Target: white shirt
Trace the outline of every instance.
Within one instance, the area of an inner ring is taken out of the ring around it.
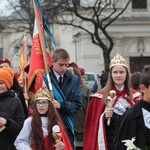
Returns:
[[[145,126],[149,129],[150,129],[150,112],[143,108],[142,107],[142,112]]]
[[[53,70],[54,74],[55,75],[58,82],[59,82],[59,80],[60,76],[63,78],[63,75],[60,75],[58,73]]]
[[[32,117],[30,117],[26,119],[24,123],[23,127],[14,143],[15,146],[17,150],[31,150],[30,146],[31,142],[30,136],[31,132],[32,128],[31,130],[31,125]],[[48,122],[48,118],[46,117],[41,117],[42,125],[43,135],[45,135],[43,136],[48,135],[48,129],[47,131]]]

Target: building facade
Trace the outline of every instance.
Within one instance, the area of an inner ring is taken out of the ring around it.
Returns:
[[[132,0],[132,3],[130,3],[128,8],[127,9],[108,29],[109,34],[112,36],[114,42],[114,46],[110,56],[111,58],[116,54],[118,53],[124,57],[128,63],[131,71],[131,73],[138,71],[141,71],[144,65],[150,64],[150,1],[146,0],[142,0],[137,4],[137,0]],[[59,42],[60,47],[64,47],[75,57],[70,61],[76,61],[79,66],[83,67],[87,72],[91,71],[97,73],[95,74],[100,74],[103,69],[104,71],[104,62],[102,50],[97,46],[93,44],[92,45],[91,39],[88,34],[82,31],[76,30],[78,29],[67,28],[63,26],[61,26],[59,32],[60,38],[62,34],[64,36],[58,40]],[[58,28],[58,27],[53,31],[55,32]],[[121,1],[124,2],[126,1]],[[124,4],[119,4],[122,5]],[[68,44],[65,43],[67,42]]]
[[[108,31],[112,38],[114,42],[114,46],[110,56],[111,58],[118,53],[124,57],[128,63],[130,67],[131,73],[137,71],[141,71],[142,67],[147,64],[150,64],[150,1],[146,0],[139,0],[138,5],[136,0],[132,0],[127,9],[114,23],[109,26]],[[91,43],[91,39],[88,34],[76,28],[69,26],[55,25],[51,25],[51,28],[56,41],[56,47],[64,48],[70,53],[71,59],[70,61],[76,62],[79,66],[84,68],[88,72],[93,72],[96,74],[100,74],[103,69],[104,71],[104,62],[102,50],[101,48]],[[9,58],[12,62],[13,66],[15,69],[18,67],[21,50],[21,47],[17,46],[19,41],[16,39],[21,39],[22,35],[23,35],[23,31],[15,32],[12,30],[5,30],[0,33],[0,57]],[[27,42],[31,43],[31,38],[29,37]],[[124,1],[123,2],[119,5],[123,5]]]

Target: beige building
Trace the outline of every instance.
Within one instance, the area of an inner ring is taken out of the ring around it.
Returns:
[[[111,53],[111,58],[117,53],[121,54],[127,61],[130,66],[132,72],[136,71],[140,71],[144,64],[150,64],[150,0],[141,0],[144,1],[143,5],[140,4],[134,7],[134,3],[137,0],[132,0],[133,2],[129,6],[127,10],[121,15],[119,19],[112,24],[108,29],[109,34],[113,37],[114,45],[113,49]],[[71,60],[77,63],[81,67],[85,68],[86,71],[91,71],[97,73],[95,74],[100,74],[103,69],[104,71],[104,62],[102,54],[102,50],[97,46],[91,43],[90,37],[84,32],[76,28],[66,26],[54,25],[51,28],[55,38],[56,42],[56,47],[60,47],[65,49],[69,52],[71,56]],[[5,58],[9,58],[12,62],[15,71],[18,66],[20,56],[21,48],[19,45],[20,40],[23,34],[23,31],[17,33],[12,30],[4,30],[0,35],[0,53],[1,57]],[[28,37],[28,42],[31,43],[30,37]],[[124,3],[124,1],[121,2]],[[122,5],[124,4],[119,4]]]
[[[121,54],[125,58],[129,65],[131,69],[131,72],[140,71],[145,64],[150,64],[150,1],[146,0],[142,1],[144,5],[143,7],[140,2],[135,8],[134,3],[138,1],[134,0],[133,1],[133,3],[130,3],[128,9],[121,15],[119,19],[112,24],[108,29],[109,33],[113,38],[114,43],[114,47],[111,53],[111,58],[117,53]],[[97,73],[95,74],[100,74],[101,72],[104,68],[104,62],[103,58],[102,51],[99,47],[91,43],[91,40],[89,36],[85,32],[77,30],[77,29],[69,27],[60,26],[55,28],[54,29],[54,33],[58,32],[57,33],[59,38],[57,38],[57,44],[61,47],[63,47],[67,49],[70,53],[72,57],[71,61],[76,61],[79,66],[84,67],[87,71],[91,71]],[[123,2],[119,5],[125,6],[122,4],[126,1],[121,1]],[[58,31],[59,28],[59,32],[56,31]]]

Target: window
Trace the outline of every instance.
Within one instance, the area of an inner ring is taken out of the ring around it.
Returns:
[[[147,0],[132,0],[132,8],[135,9],[147,9]]]
[[[85,81],[95,81],[95,78],[93,74],[85,74]]]

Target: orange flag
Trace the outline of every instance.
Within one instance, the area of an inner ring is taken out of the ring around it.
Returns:
[[[19,65],[18,69],[18,73],[21,75],[18,77],[18,81],[21,81],[19,80],[23,81],[23,76],[24,62],[24,54],[23,49],[22,49],[20,57]]]
[[[21,85],[26,87],[26,82],[25,84],[26,78],[26,72],[25,74],[24,69],[27,64],[27,44],[26,35],[26,31],[24,31],[24,32],[23,47],[21,52],[19,64],[18,70],[18,74],[20,74],[20,76],[18,78],[18,82],[21,83],[21,81],[23,85]]]

